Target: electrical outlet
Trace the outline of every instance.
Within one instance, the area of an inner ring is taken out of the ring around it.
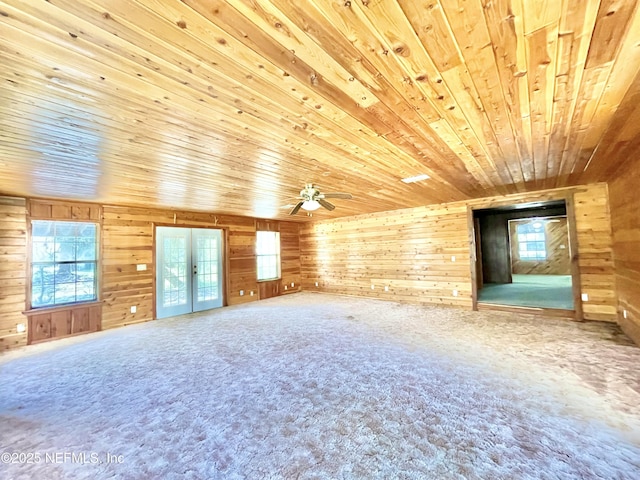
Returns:
[[[456,297],[458,296],[458,290],[454,289],[453,292],[453,296]]]
[[[372,283],[371,288],[373,291],[375,288],[375,287]]]
[[[136,267],[137,271],[146,271],[147,269],[147,265],[145,264],[137,264]]]
[[[318,287],[319,285],[319,283],[317,282],[315,282],[315,287]]]
[[[387,292],[389,291],[389,286],[385,285],[384,289],[386,293]]]
[[[134,314],[137,312],[137,308],[135,305],[130,307],[130,311],[133,315]]]
[[[623,318],[626,319],[628,318],[628,312],[625,308],[625,310],[623,310]]]
[[[589,297],[587,293],[582,293],[581,295],[581,299],[583,302],[587,302],[589,299]]]
[[[451,260],[452,262],[456,262],[456,258],[455,256],[451,256]]]
[[[286,290],[287,292],[288,287],[286,284],[284,287],[285,292]]]
[[[291,287],[293,288],[295,284],[294,282],[291,282]]]
[[[240,296],[244,296],[244,290],[240,290],[239,294]]]
[[[254,296],[254,291],[250,291],[250,296]]]
[[[24,333],[26,330],[26,326],[24,323],[20,323],[16,325],[16,332],[19,333]]]

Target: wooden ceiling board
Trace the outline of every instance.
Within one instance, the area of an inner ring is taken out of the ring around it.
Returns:
[[[637,0],[375,0],[188,0],[167,2],[159,0],[0,0],[0,194],[81,200],[120,205],[162,207],[304,221],[608,180],[623,168],[628,155],[638,155],[638,80],[640,69],[640,8]],[[292,217],[287,215],[304,183],[314,183],[323,191],[352,192],[354,200],[335,200],[336,210]],[[431,179],[407,185],[400,179],[424,173]]]

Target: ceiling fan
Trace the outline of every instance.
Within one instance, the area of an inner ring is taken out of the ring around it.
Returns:
[[[326,200],[327,198],[352,199],[352,195],[348,193],[341,193],[337,192],[331,193],[322,193],[312,184],[306,184],[304,188],[300,191],[300,200],[291,211],[289,215],[295,215],[301,208],[308,211],[312,211],[316,210],[321,206],[330,211],[334,210],[335,206]]]

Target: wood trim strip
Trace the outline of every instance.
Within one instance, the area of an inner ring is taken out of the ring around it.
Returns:
[[[478,310],[478,284],[477,277],[478,273],[477,268],[477,256],[478,248],[476,240],[477,237],[476,226],[474,218],[474,211],[472,206],[467,206],[467,220],[469,243],[470,263],[471,285],[472,311]]]
[[[75,309],[78,308],[83,308],[101,305],[104,303],[101,299],[96,301],[86,302],[82,302],[70,304],[49,307],[35,308],[29,309],[22,312],[23,314],[28,316],[51,313]]]

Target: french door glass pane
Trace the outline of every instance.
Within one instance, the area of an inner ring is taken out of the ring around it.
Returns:
[[[198,270],[197,275],[197,292],[196,294],[198,302],[217,299],[219,290],[218,260],[219,256],[217,238],[199,236],[197,239],[196,250]]]
[[[164,281],[163,290],[163,306],[167,306],[184,305],[187,301],[187,282],[191,278],[187,278],[186,257],[186,239],[183,237],[171,237],[167,236],[164,240],[164,271],[163,277]]]

